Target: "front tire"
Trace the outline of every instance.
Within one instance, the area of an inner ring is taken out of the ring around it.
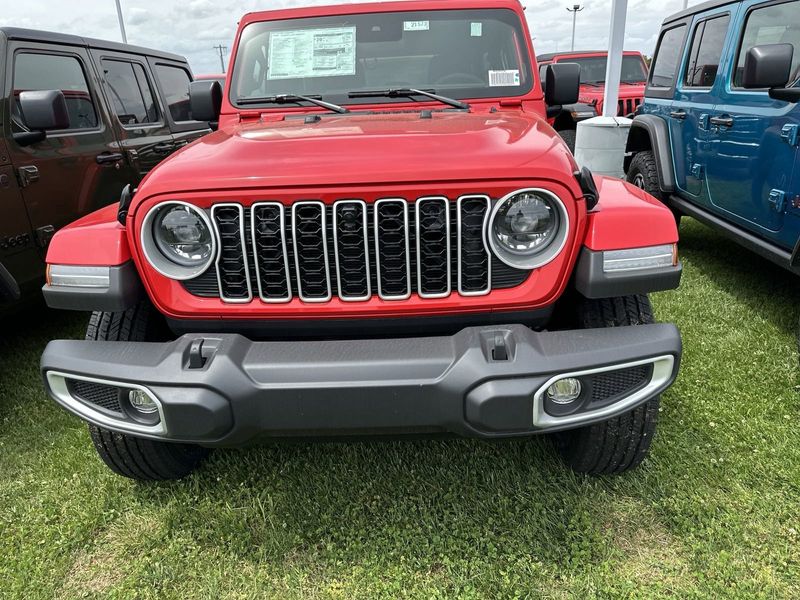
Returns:
[[[656,397],[626,413],[603,422],[554,434],[554,442],[563,460],[575,471],[590,474],[618,474],[637,467],[647,456],[655,433],[660,400]],[[578,305],[579,327],[583,329],[649,324],[654,322],[652,308],[646,294],[595,300],[583,299]]]
[[[98,455],[111,470],[119,475],[141,481],[180,479],[191,473],[208,454],[210,450],[196,445],[156,441],[114,432],[89,424],[89,432]],[[119,312],[95,312],[91,315],[86,335],[86,340],[127,342],[164,341],[169,340],[169,332],[161,316],[150,303],[145,301],[125,311]]]
[[[653,152],[648,150],[637,152],[633,157],[627,171],[626,180],[633,185],[642,189],[666,205],[666,198],[660,187],[657,163]],[[680,225],[681,214],[671,208],[674,217],[677,225]]]

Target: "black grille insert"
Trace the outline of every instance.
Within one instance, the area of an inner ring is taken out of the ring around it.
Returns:
[[[416,256],[418,281],[417,290],[421,297],[443,297],[449,295],[451,288],[450,270],[451,266],[450,239],[450,206],[447,198],[441,197],[420,198],[416,204]]]
[[[111,412],[122,414],[122,407],[120,401],[120,388],[110,385],[74,379],[69,379],[68,387],[72,395],[82,401]]]
[[[400,299],[406,298],[411,294],[409,243],[408,236],[408,209],[406,201],[401,199],[383,199],[376,202],[374,215],[376,242],[376,257],[379,295],[383,298]]]
[[[627,396],[645,386],[651,377],[653,364],[644,364],[623,369],[595,374],[591,376],[591,401],[593,405],[610,403],[621,397]]]
[[[244,253],[244,241],[243,206],[231,204],[220,204],[214,206],[212,210],[212,217],[218,233],[220,245],[216,268],[221,298],[229,302],[248,302],[252,297],[246,257]]]
[[[257,278],[260,297],[267,302],[284,302],[291,299],[291,286],[289,276],[288,256],[286,250],[286,234],[284,220],[284,208],[280,203],[274,202],[256,204],[252,210],[252,231]]]
[[[324,203],[316,201],[302,201],[294,204],[292,208],[293,224],[292,232],[295,264],[297,275],[298,294],[302,300],[315,302],[328,301],[331,297],[331,284],[329,271],[327,241],[326,212]]]
[[[458,250],[459,270],[459,292],[465,295],[478,295],[487,293],[490,289],[492,263],[488,249],[484,246],[483,234],[485,223],[488,218],[490,207],[490,199],[486,196],[467,196],[459,199],[458,210],[459,246]]]
[[[336,277],[338,284],[339,296],[345,300],[367,300],[371,295],[371,286],[368,253],[368,224],[366,203],[359,200],[344,200],[335,202],[333,210],[333,228],[335,243]]]

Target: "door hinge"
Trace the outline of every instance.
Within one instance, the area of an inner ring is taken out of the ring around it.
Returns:
[[[698,123],[698,128],[701,130],[709,130],[709,123],[710,115],[704,113],[699,116]]]
[[[768,200],[773,210],[778,213],[782,213],[784,209],[785,205],[786,195],[785,191],[782,190],[772,189],[769,194]]]
[[[800,145],[800,125],[794,124],[787,124],[782,127],[781,133],[781,138],[787,142],[790,146],[794,147]]]
[[[694,178],[698,180],[702,180],[704,176],[704,169],[703,165],[698,163],[694,163],[691,167],[691,174]]]
[[[39,169],[35,166],[24,166],[17,169],[17,174],[20,187],[23,188],[27,187],[33,183],[39,181]]]

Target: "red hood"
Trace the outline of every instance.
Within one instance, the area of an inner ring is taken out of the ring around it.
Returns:
[[[534,114],[502,111],[494,113],[434,112],[431,119],[420,118],[420,113],[323,116],[320,122],[306,124],[302,118],[240,125],[208,135],[177,153],[153,170],[140,187],[140,198],[162,193],[204,190],[419,182],[537,177],[559,181],[572,180],[575,163],[561,139],[544,120]]]

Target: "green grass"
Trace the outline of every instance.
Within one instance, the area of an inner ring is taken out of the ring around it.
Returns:
[[[217,452],[197,474],[179,483],[139,485],[111,474],[94,454],[85,426],[44,397],[37,369],[39,354],[50,337],[81,337],[85,316],[36,311],[5,324],[0,351],[0,597],[283,598],[732,597],[796,598],[800,596],[800,399],[796,337],[800,280],[689,220],[682,227],[683,286],[653,297],[658,319],[678,323],[686,348],[678,383],[664,395],[659,429],[650,459],[636,472],[613,478],[587,478],[564,469],[545,440],[494,444],[460,440],[323,444],[279,444],[244,450]]]

